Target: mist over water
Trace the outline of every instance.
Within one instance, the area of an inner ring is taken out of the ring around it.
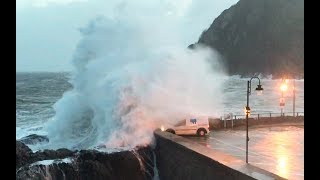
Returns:
[[[114,20],[103,17],[99,17],[80,30],[83,36],[78,45],[72,61],[75,67],[70,82],[73,86],[73,89],[65,93],[61,99],[54,104],[55,116],[48,123],[46,127],[50,141],[49,147],[54,149],[62,147],[79,149],[80,148],[90,148],[103,144],[110,148],[132,148],[138,145],[142,145],[152,142],[153,130],[164,124],[174,124],[185,116],[192,115],[214,115],[219,116],[223,110],[222,101],[222,86],[226,76],[218,54],[207,48],[200,47],[192,51],[172,40],[168,45],[156,36],[144,35],[146,29],[121,22],[121,20]]]

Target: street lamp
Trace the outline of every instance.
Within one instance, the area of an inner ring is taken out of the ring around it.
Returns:
[[[288,84],[287,86],[288,82],[288,79],[285,79],[285,81],[282,77],[282,83],[280,87],[281,93],[280,104],[281,112],[281,116],[283,116],[283,109],[285,105],[284,92],[288,90]]]
[[[246,111],[246,163],[248,163],[248,143],[249,139],[248,132],[248,117],[250,113],[249,100],[249,96],[251,93],[251,83],[252,79],[257,78],[259,80],[259,84],[258,84],[256,89],[255,89],[260,95],[263,90],[261,83],[260,85],[260,80],[259,78],[255,76],[256,77],[252,77],[247,83],[247,105],[245,109]]]
[[[280,103],[281,113],[281,117],[283,114],[283,109],[285,105],[284,92],[288,90],[288,85],[289,79],[285,79],[285,81],[282,77],[282,83],[280,87],[281,93]],[[295,83],[295,79],[292,79],[293,83],[292,84],[292,90],[293,106],[293,117],[295,117],[295,94],[296,92],[295,85],[296,87]]]
[[[293,79],[293,117],[295,117],[295,94],[296,90],[295,89],[295,79]]]

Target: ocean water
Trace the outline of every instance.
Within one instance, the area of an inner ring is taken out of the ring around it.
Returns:
[[[53,108],[53,104],[59,99],[61,98],[63,93],[72,87],[68,80],[70,75],[67,73],[16,73],[16,138],[19,139],[27,135],[34,133],[42,135],[47,134],[43,130],[44,125],[48,120],[54,116],[55,112]]]
[[[48,128],[46,128],[47,124],[53,119],[56,113],[54,108],[54,104],[63,97],[63,94],[73,89],[72,83],[69,83],[71,77],[71,73],[16,73],[16,139],[19,139],[30,134],[48,135]],[[232,113],[235,115],[244,115],[243,109],[246,104],[247,95],[247,78],[240,78],[240,76],[229,76],[227,77],[222,77],[222,103],[218,106],[220,106],[219,112],[213,115],[214,116]],[[253,79],[251,83],[252,87],[252,92],[250,96],[250,105],[252,114],[257,113],[280,113],[279,99],[282,95],[280,89],[281,80],[273,80],[270,78],[261,78],[261,83],[264,90],[263,94],[259,96],[255,94],[254,90],[258,82],[258,79]],[[304,80],[295,80],[296,111],[303,115],[304,109]],[[283,112],[291,115],[293,99],[293,92],[292,90],[293,80],[289,80],[288,85],[288,91],[284,95],[286,103]],[[73,128],[68,122],[66,122],[66,126]],[[215,101],[214,97],[208,101]],[[104,129],[107,131],[111,131],[114,129]],[[215,86],[214,82],[212,82],[212,86]],[[149,127],[140,127],[144,129]]]

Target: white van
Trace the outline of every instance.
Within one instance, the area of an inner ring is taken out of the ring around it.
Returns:
[[[200,117],[193,117],[187,118],[182,121],[186,122],[181,125],[177,126],[168,128],[165,130],[168,132],[179,135],[193,135],[204,136],[210,132],[209,127],[209,121],[207,116],[202,116]],[[164,128],[161,129],[164,131]]]

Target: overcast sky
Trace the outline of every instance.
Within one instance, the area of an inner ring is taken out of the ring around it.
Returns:
[[[179,40],[182,46],[186,46],[197,41],[202,31],[208,28],[214,19],[224,10],[238,2],[238,0],[140,0],[16,0],[16,72],[37,71],[71,71],[71,59],[77,44],[81,37],[79,28],[84,27],[93,19],[101,15],[110,18],[125,17],[129,23],[130,18],[144,18],[144,21],[150,21],[150,34],[154,24],[165,24],[168,33],[179,34]]]

